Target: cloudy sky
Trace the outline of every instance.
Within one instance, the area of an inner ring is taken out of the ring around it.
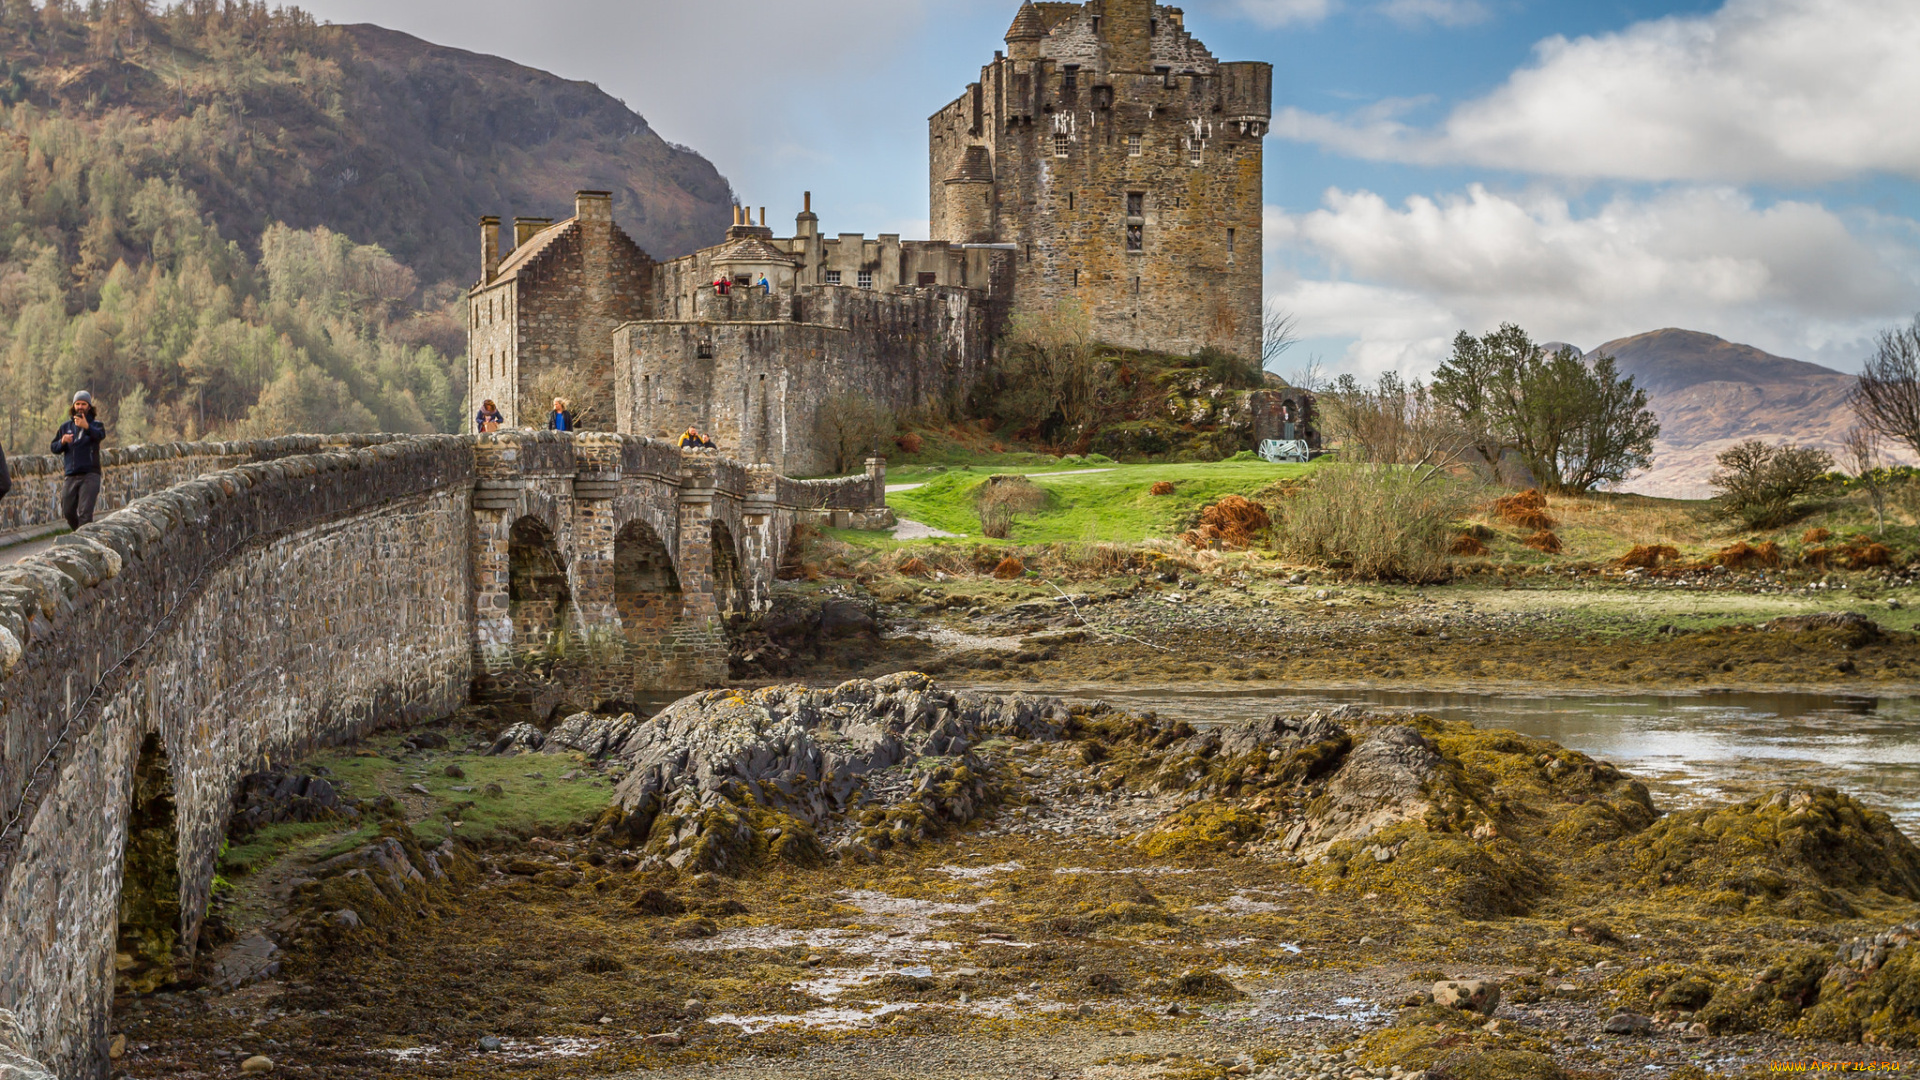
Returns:
[[[1516,321],[1540,338],[1584,346],[1668,325],[1696,329],[1844,369],[1856,369],[1873,332],[1920,309],[1920,2],[1882,0],[1187,0],[1188,27],[1222,59],[1262,59],[1276,64],[1274,133],[1268,141],[1266,195],[1268,292],[1297,314],[1306,338],[1296,355],[1318,354],[1332,370],[1425,372],[1443,356],[1452,334]],[[304,5],[331,22],[369,21],[597,83],[645,116],[665,138],[699,149],[731,179],[742,200],[786,220],[809,189],[827,230],[926,234],[925,118],[977,77],[1012,18],[1015,0],[742,0],[728,5],[662,0],[308,0]]]

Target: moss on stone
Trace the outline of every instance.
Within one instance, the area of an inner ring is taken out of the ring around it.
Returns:
[[[1189,806],[1172,815],[1141,836],[1137,842],[1143,852],[1154,857],[1174,857],[1224,851],[1258,833],[1265,824],[1260,817],[1240,806],[1216,801],[1206,801]]]

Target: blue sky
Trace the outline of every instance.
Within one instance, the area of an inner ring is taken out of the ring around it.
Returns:
[[[1875,332],[1920,310],[1920,126],[1911,121],[1920,83],[1920,5],[1908,0],[1741,0],[1655,3],[1606,0],[1188,0],[1187,25],[1219,58],[1274,62],[1276,125],[1267,147],[1268,294],[1297,314],[1306,337],[1294,357],[1319,356],[1333,371],[1430,370],[1457,329],[1481,332],[1505,320],[1583,347],[1666,325],[1697,329],[1844,369],[1856,368]],[[369,21],[597,83],[645,116],[664,137],[703,152],[730,178],[742,201],[788,221],[809,189],[827,231],[926,233],[925,118],[977,77],[1017,9],[1011,0],[752,0],[724,6],[662,0],[549,0],[535,9],[514,0],[309,0],[315,15],[336,22]]]

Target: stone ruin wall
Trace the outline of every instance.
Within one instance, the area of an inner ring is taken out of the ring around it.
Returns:
[[[63,1076],[97,1075],[104,1061],[129,787],[143,737],[157,732],[174,776],[182,910],[204,912],[234,786],[242,774],[363,733],[375,724],[441,715],[465,701],[470,674],[471,594],[465,575],[446,572],[466,565],[472,455],[458,436],[428,436],[242,466],[154,494],[0,573],[0,928],[0,1006],[16,1010],[48,1062]]]
[[[149,444],[124,447],[107,446],[102,452],[102,482],[95,517],[103,517],[144,496],[200,476],[245,464],[335,449],[377,445],[402,436],[375,434],[371,435],[295,436],[252,441]],[[64,482],[64,459],[57,455],[37,455],[8,459],[13,491],[0,500],[0,536],[64,524],[58,505]]]
[[[614,339],[620,380],[615,390],[620,430],[670,440],[692,425],[712,435],[723,454],[772,465],[782,474],[817,475],[832,471],[833,459],[821,440],[821,414],[845,395],[865,396],[897,411],[948,406],[969,392],[989,361],[998,310],[971,290],[931,287],[885,293],[842,286],[801,286],[791,295],[746,292],[698,297],[694,320],[635,322],[621,328]]]

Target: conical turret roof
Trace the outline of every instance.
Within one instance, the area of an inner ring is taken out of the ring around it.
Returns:
[[[1047,37],[1049,33],[1044,21],[1031,0],[1025,0],[1005,37],[1006,42],[1037,40]]]

